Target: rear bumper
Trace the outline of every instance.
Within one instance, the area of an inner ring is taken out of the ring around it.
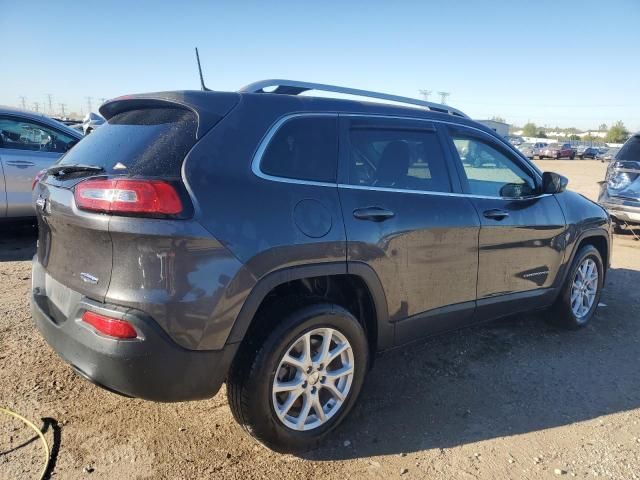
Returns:
[[[227,345],[223,350],[188,350],[178,345],[148,316],[132,309],[102,304],[71,294],[72,304],[67,310],[67,314],[62,313],[45,294],[44,274],[38,262],[34,259],[33,288],[31,297],[32,313],[35,324],[50,346],[81,375],[98,385],[122,395],[156,401],[169,402],[201,399],[213,396],[220,389],[237,348],[237,344]],[[87,310],[125,320],[133,324],[139,334],[138,338],[130,340],[118,340],[100,335],[81,320],[82,314]]]

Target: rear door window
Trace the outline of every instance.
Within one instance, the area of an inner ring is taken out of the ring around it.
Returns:
[[[280,127],[269,143],[260,162],[260,170],[267,175],[309,181],[336,183],[337,160],[338,154],[337,123],[337,116],[311,116],[306,117],[293,118]]]
[[[154,107],[129,110],[116,114],[80,142],[62,158],[61,164],[80,164],[100,166],[109,174],[120,174],[179,178],[183,160],[195,142],[198,123],[196,115],[190,110],[170,107]]]
[[[348,139],[348,153],[349,183],[358,186],[439,192],[451,192],[451,185],[445,158],[435,129],[422,128],[418,125],[399,122],[395,124],[389,122],[377,124],[372,120],[352,121]]]

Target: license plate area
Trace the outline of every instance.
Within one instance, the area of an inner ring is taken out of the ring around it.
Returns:
[[[81,295],[60,283],[48,274],[45,274],[45,292],[47,297],[51,304],[67,318],[71,315],[72,311],[75,307],[80,299]]]

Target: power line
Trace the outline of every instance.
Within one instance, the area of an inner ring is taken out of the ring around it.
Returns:
[[[429,101],[429,96],[430,96],[432,92],[431,90],[422,89],[418,92],[424,97],[425,101]]]
[[[65,108],[66,104],[64,103],[59,103],[59,104],[61,111],[61,115],[64,119],[65,115]]]
[[[37,112],[39,112],[39,104],[40,106],[39,102],[34,102],[33,105],[34,110]]]
[[[51,95],[50,93],[46,95],[48,99],[48,104],[49,110],[48,108],[49,113],[53,113],[52,102],[52,93]]]
[[[87,101],[87,106],[88,112],[89,114],[92,110],[92,97],[90,96],[86,96],[88,97],[85,97]]]
[[[441,96],[441,102],[444,106],[446,104],[446,100],[449,95],[450,97],[450,93],[449,92],[445,92],[441,91],[436,93]]]
[[[21,100],[21,105],[23,110],[26,110],[26,97],[24,96],[19,96],[19,97]]]

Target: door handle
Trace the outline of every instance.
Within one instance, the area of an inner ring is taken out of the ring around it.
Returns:
[[[35,163],[26,161],[7,161],[6,164],[10,166],[13,166],[25,168],[31,166],[35,166]]]
[[[365,220],[369,220],[377,222],[380,222],[395,216],[395,213],[392,211],[381,207],[377,207],[369,207],[359,208],[353,211],[353,215],[356,219]]]
[[[500,221],[509,216],[509,212],[499,209],[491,209],[483,212],[483,216],[486,218]]]

